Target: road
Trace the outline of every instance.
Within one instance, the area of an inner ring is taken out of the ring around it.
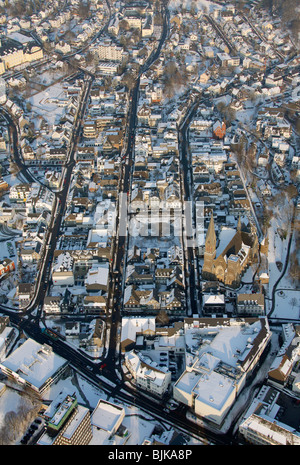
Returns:
[[[190,100],[190,105],[187,110],[184,118],[178,129],[178,135],[180,159],[182,171],[182,201],[184,206],[183,223],[183,242],[185,250],[184,256],[185,264],[184,262],[186,281],[185,285],[186,293],[186,300],[189,305],[189,310],[191,314],[198,314],[199,310],[198,305],[200,301],[200,293],[198,284],[198,272],[199,268],[197,264],[197,238],[196,225],[197,223],[196,212],[193,200],[192,183],[193,175],[188,140],[188,128],[196,112],[199,105],[203,100],[200,94]],[[188,209],[192,204],[193,206],[188,212]]]
[[[156,61],[160,54],[163,45],[168,34],[168,11],[162,4],[163,20],[163,28],[161,37],[158,44],[157,49],[153,51],[141,68],[133,88],[130,93],[131,102],[127,126],[127,146],[123,156],[123,162],[121,167],[120,182],[120,193],[117,207],[116,222],[115,230],[118,232],[113,247],[112,255],[114,258],[114,264],[112,272],[112,287],[108,300],[113,304],[109,310],[111,312],[110,321],[110,341],[109,348],[104,361],[109,369],[111,378],[116,380],[115,365],[120,356],[116,353],[117,336],[118,328],[121,322],[121,315],[123,295],[122,280],[123,270],[126,260],[126,250],[128,238],[128,219],[127,215],[128,209],[129,194],[131,189],[131,172],[134,161],[134,144],[137,118],[136,118],[138,103],[140,76]]]

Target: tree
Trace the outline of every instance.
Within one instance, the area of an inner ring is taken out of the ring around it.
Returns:
[[[291,304],[292,309],[296,306],[297,302],[297,298],[296,297],[292,297],[289,302],[290,306]]]
[[[122,79],[122,84],[127,87],[127,88],[129,91],[133,89],[136,81],[135,77],[131,71],[127,71],[124,75]]]
[[[295,285],[298,286],[300,283],[300,267],[299,262],[296,251],[294,251],[294,252],[290,254],[290,258],[289,259],[290,263],[289,268],[289,276]]]
[[[85,19],[89,17],[90,7],[90,3],[88,0],[84,1],[85,0],[80,0],[78,6],[77,10],[78,14],[81,19]]]

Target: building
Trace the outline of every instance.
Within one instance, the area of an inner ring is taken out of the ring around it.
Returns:
[[[213,126],[213,135],[218,139],[222,139],[225,137],[226,131],[226,126],[224,122],[217,121]]]
[[[265,306],[264,295],[261,293],[256,293],[254,294],[238,294],[237,297],[237,307],[236,305],[238,315],[249,316],[260,316],[264,315],[265,310]]]
[[[60,296],[45,296],[44,300],[43,311],[48,314],[53,314],[58,313],[61,311],[61,307],[62,297]]]
[[[299,419],[300,403],[298,399],[280,391],[272,386],[267,385],[263,385],[258,393],[251,403],[245,414],[239,426],[239,433],[249,443],[255,445],[300,445]]]
[[[59,379],[65,371],[68,365],[68,361],[54,353],[52,347],[46,344],[40,344],[31,339],[27,339],[23,344],[16,349],[5,359],[0,363],[0,367],[3,373],[15,380],[18,384],[31,389],[38,394],[42,394],[49,389],[49,387]]]
[[[5,317],[3,316],[1,317],[0,318],[0,360],[1,360],[5,359],[6,355],[8,352],[15,337],[16,337],[16,333],[15,329],[11,326],[10,325],[9,317]]]
[[[260,417],[252,413],[239,427],[239,432],[246,440],[248,442],[254,445],[300,445],[300,435],[296,433],[295,429],[287,428],[273,420]]]
[[[93,267],[88,270],[85,282],[86,291],[91,292],[101,291],[105,292],[108,290],[109,284],[109,268],[108,264],[104,263],[100,265],[102,266]]]
[[[121,346],[121,351],[124,352],[132,349],[136,345],[137,338],[147,336],[155,336],[155,317],[144,318],[142,317],[130,317],[128,318],[122,318]]]
[[[52,277],[53,285],[58,286],[73,286],[75,281],[74,278],[73,268],[74,260],[72,256],[68,251],[64,253],[60,253],[57,257],[56,261],[52,269]]]
[[[108,438],[116,434],[121,425],[125,417],[125,410],[123,406],[119,406],[106,401],[101,399],[98,403],[91,416],[91,422],[93,430],[101,430],[104,436]]]
[[[257,365],[263,353],[268,346],[271,336],[267,319],[263,318],[233,319],[221,318],[186,318],[184,322],[184,328],[186,344],[186,369],[173,386],[173,395],[176,400],[188,406],[198,416],[218,427],[221,426],[227,414],[245,385],[247,380]]]
[[[4,275],[5,274],[9,273],[15,270],[15,265],[13,261],[8,258],[4,258],[6,259],[0,261],[0,276]]]
[[[4,79],[0,78],[0,103],[1,105],[5,103],[7,98],[6,93],[6,81]],[[1,71],[0,73],[1,75]]]
[[[92,438],[92,431],[90,413],[89,409],[83,406],[78,404],[75,393],[71,395],[68,394],[63,390],[51,403],[47,410],[44,413],[44,417],[46,421],[47,427],[46,431],[39,440],[37,444],[40,445],[88,445]]]
[[[150,357],[132,351],[125,353],[125,364],[135,381],[136,386],[150,393],[155,396],[162,397],[167,391],[171,382],[171,373],[166,368],[158,366]]]
[[[124,52],[123,48],[115,45],[114,43],[110,42],[104,42],[97,47],[97,51],[100,61],[106,61],[121,62],[124,58]]]
[[[249,232],[242,230],[241,220],[238,223],[237,230],[225,230],[223,235],[220,234],[218,248],[213,216],[211,213],[211,217],[205,240],[204,261],[202,271],[202,278],[209,281],[217,280],[222,282],[226,285],[232,287],[238,287],[243,273],[249,265],[256,260],[258,253],[258,239],[255,231],[252,230]]]
[[[292,375],[292,371],[296,363],[298,362],[300,353],[300,346],[299,339],[300,327],[292,324],[284,324],[282,327],[282,331],[281,335],[282,345],[269,370],[268,375],[268,381],[273,385],[279,387],[284,387],[289,383],[289,379],[293,384],[293,390],[299,393],[299,389],[296,384],[299,384],[299,377]]]
[[[205,315],[209,315],[224,314],[225,312],[225,296],[222,294],[204,294],[203,297],[203,314]]]
[[[32,62],[43,58],[43,52],[42,48],[37,45],[32,39],[22,40],[27,36],[22,36],[21,34],[15,35],[0,41],[0,60],[6,71],[17,66]]]

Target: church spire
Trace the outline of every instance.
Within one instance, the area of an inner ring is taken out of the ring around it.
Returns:
[[[209,225],[206,236],[205,247],[205,252],[210,254],[214,254],[216,250],[216,238],[214,222],[213,216],[213,212],[211,212],[211,216]]]
[[[239,215],[237,227],[237,231],[241,231],[242,227],[241,221],[241,217],[239,213]]]

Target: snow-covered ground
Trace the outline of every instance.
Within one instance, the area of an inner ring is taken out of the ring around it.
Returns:
[[[298,319],[300,310],[300,294],[294,283],[289,275],[289,262],[285,273],[284,268],[286,260],[289,259],[288,252],[288,243],[291,232],[291,223],[289,219],[283,212],[284,208],[281,208],[280,212],[273,217],[268,230],[269,244],[268,260],[270,281],[269,282],[269,297],[271,297],[273,288],[276,284],[275,303],[274,311],[272,317],[292,319]],[[293,237],[290,253],[295,250],[295,242]],[[285,234],[281,234],[283,230]]]

